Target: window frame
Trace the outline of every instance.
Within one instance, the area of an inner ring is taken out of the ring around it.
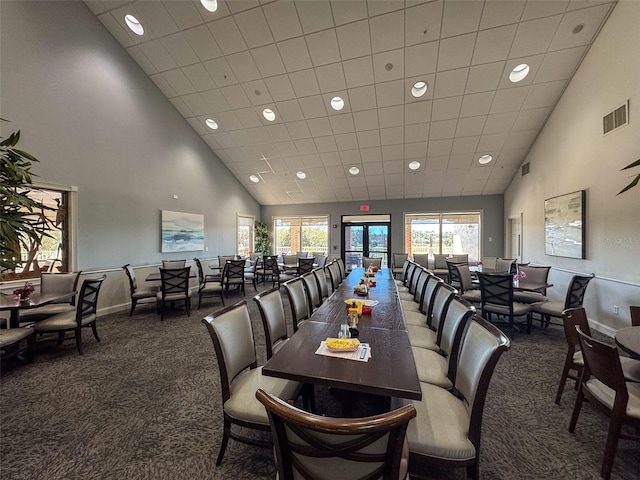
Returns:
[[[328,255],[330,239],[330,229],[331,227],[329,214],[315,214],[313,215],[294,215],[272,216],[273,247],[273,254],[280,255],[285,252],[278,252],[278,228],[277,221],[288,220],[293,224],[295,224],[297,220],[297,225],[299,228],[299,236],[297,244],[301,246],[299,251],[303,251],[303,233],[305,225],[305,221],[314,220],[326,220],[326,240],[325,251]],[[296,255],[297,251],[292,251],[295,244],[291,240],[288,253]]]
[[[243,214],[237,213],[236,218],[236,254],[241,255],[245,255],[247,256],[251,253],[255,251],[255,215]],[[241,254],[239,250],[240,240],[240,228],[249,226],[249,243],[248,252],[245,254]],[[243,225],[241,219],[249,219],[249,225]]]

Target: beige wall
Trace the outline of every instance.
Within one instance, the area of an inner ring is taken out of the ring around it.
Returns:
[[[640,305],[640,186],[620,196],[615,195],[630,181],[629,174],[619,170],[640,157],[640,56],[638,52],[640,45],[640,1],[620,0],[554,111],[526,159],[530,164],[531,174],[515,179],[505,194],[505,219],[523,213],[523,260],[554,266],[550,279],[555,285],[551,293],[562,301],[572,272],[595,273],[597,277],[588,288],[585,303],[590,320],[603,324],[603,332],[629,324],[630,320],[628,308],[630,304]],[[586,190],[586,259],[580,260],[544,255],[544,199],[578,190]],[[629,99],[631,104],[629,124],[605,136],[602,132],[602,116]],[[614,315],[614,304],[620,308],[620,315]],[[640,174],[640,167],[632,172]]]

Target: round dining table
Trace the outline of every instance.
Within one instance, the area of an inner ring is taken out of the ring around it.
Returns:
[[[616,344],[633,358],[640,359],[640,326],[631,326],[622,328],[616,331],[615,338]]]

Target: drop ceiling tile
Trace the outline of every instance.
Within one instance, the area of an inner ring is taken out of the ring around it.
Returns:
[[[327,110],[325,107],[323,98],[319,95],[315,95],[299,99],[299,103],[305,118],[308,119],[322,117],[327,117]]]
[[[114,12],[101,14],[97,16],[100,21],[121,45],[125,47],[130,47],[138,43],[140,43],[141,39],[127,28],[124,22],[119,20],[119,19],[124,17]],[[116,20],[115,14],[118,18]],[[139,38],[132,38],[137,37]]]
[[[342,164],[339,153],[337,152],[331,152],[329,153],[321,153],[320,156],[322,163],[325,167],[334,167]],[[331,168],[326,168],[328,174],[331,171],[336,170]]]
[[[431,117],[432,121],[453,119],[459,117],[463,96],[459,96],[457,97],[452,97],[433,100],[432,114]]]
[[[404,147],[405,157],[407,159],[422,159],[426,158],[427,152],[427,142],[425,141],[423,142],[405,143]]]
[[[420,124],[425,122],[429,122],[431,119],[432,102],[428,101],[423,102],[418,102],[406,105],[405,106],[405,124],[409,125],[412,124]]]
[[[468,95],[464,95],[462,106],[460,113],[460,117],[475,117],[489,113],[495,93],[492,90],[491,92],[477,93]]]
[[[312,118],[307,120],[308,126],[313,137],[322,137],[327,136],[332,134],[330,123],[327,117],[322,117],[318,118]]]
[[[295,92],[287,75],[280,75],[274,77],[266,78],[264,80],[274,101],[280,101],[295,98]]]
[[[469,94],[481,92],[485,92],[495,90],[498,86],[503,73],[505,70],[505,62],[497,62],[488,64],[475,66],[471,67],[465,93]]]
[[[430,140],[438,140],[442,139],[453,138],[455,135],[457,121],[455,118],[454,120],[436,121],[432,122],[430,126],[430,130],[429,137]]]
[[[404,144],[404,131],[403,127],[399,126],[400,127],[395,127],[380,129],[380,133],[381,145],[385,146],[389,145]]]
[[[254,8],[233,16],[235,21],[248,47],[254,48],[275,42],[273,38],[262,9],[258,8]]]
[[[302,28],[300,24],[294,2],[287,1],[285,2],[276,2],[265,5],[262,8],[271,31],[276,41],[280,41],[295,37],[302,35]]]
[[[529,148],[534,140],[538,133],[538,130],[529,130],[525,131],[511,132],[508,137],[503,148],[506,150],[524,148]]]
[[[404,105],[398,105],[396,106],[386,107],[378,109],[380,127],[383,128],[401,126],[404,124]]]
[[[198,118],[194,117],[186,119],[187,121],[198,134],[201,135],[208,134],[208,129],[200,122]]]
[[[449,161],[449,154],[437,156],[433,155],[429,155],[426,162],[425,167],[425,171],[431,172],[446,171]],[[432,177],[430,172],[428,177],[431,180],[437,180]]]
[[[495,95],[491,108],[490,113],[503,113],[520,110],[530,87],[528,86],[521,87],[518,87],[498,90]]]
[[[484,128],[484,126],[486,119],[486,115],[471,117],[459,118],[456,130],[456,137],[461,137],[476,136],[481,134]],[[463,104],[463,110],[464,108],[464,102]]]
[[[274,44],[254,49],[250,51],[252,57],[263,78],[284,74],[286,70],[280,56],[276,46]]]
[[[159,4],[148,2],[139,2],[135,4],[135,9],[137,13],[137,18],[144,18],[145,34],[155,38],[168,35],[178,31],[178,27],[173,19],[166,9],[163,4]],[[129,5],[122,9],[129,9]]]
[[[453,2],[445,2],[442,22],[441,37],[449,37],[475,31],[478,29],[479,24],[482,13],[484,2],[480,2],[473,0],[461,0]]]
[[[242,108],[251,106],[251,102],[240,85],[231,85],[233,86],[224,87],[220,89],[221,92],[230,106],[234,109],[237,108]]]
[[[340,25],[353,22],[367,17],[367,3],[356,0],[331,0],[331,7],[335,24]]]
[[[371,55],[371,43],[369,31],[369,23],[366,19],[361,21],[339,27],[336,30],[341,54],[343,61],[348,59],[355,58],[367,55]]]
[[[382,153],[383,161],[396,160],[403,160],[404,156],[404,145],[398,144],[400,145],[383,146],[381,147]]]
[[[360,132],[370,130],[379,129],[378,113],[375,109],[373,110],[354,112],[353,117],[356,131]]]
[[[334,138],[331,134],[330,136],[316,137],[314,140],[316,147],[317,151],[320,153],[337,152],[337,146]]]
[[[296,0],[295,3],[298,14],[304,33],[307,34],[333,27],[333,20],[330,3],[328,0],[319,0],[311,2],[307,1]]]
[[[335,135],[335,139],[339,150],[352,150],[358,148],[357,139],[355,133],[347,133],[345,134],[341,134]]]
[[[163,93],[170,99],[173,97],[177,96],[177,94],[165,79],[162,73],[155,75],[151,75],[150,78]]]
[[[448,70],[467,66],[471,63],[476,36],[475,32],[471,34],[462,35],[446,39],[440,41],[437,68],[438,71]]]
[[[222,112],[217,115],[218,121],[219,126],[220,124],[220,130],[227,132],[234,130],[242,129],[242,125],[236,115],[232,110],[228,112]],[[221,144],[222,148],[227,148],[227,146]],[[236,144],[230,146],[241,146]]]
[[[376,129],[377,130],[358,131],[357,134],[358,144],[360,148],[379,147],[381,144],[380,132]]]
[[[343,62],[344,74],[346,79],[347,87],[352,88],[366,85],[370,85],[374,83],[373,65],[371,55],[358,58]]]
[[[254,127],[246,130],[250,140],[250,144],[255,145],[259,145],[266,144],[270,143],[270,138],[264,126]]]
[[[577,67],[585,52],[586,47],[578,47],[549,53],[545,56],[535,77],[535,83],[548,82],[558,80],[569,79],[572,75]]]
[[[399,105],[404,103],[404,82],[401,80],[394,81],[376,84],[376,98],[378,107],[383,107],[395,105]]]
[[[372,48],[373,53],[381,52],[404,47],[404,11],[398,11],[371,18],[369,20]]]
[[[455,138],[453,144],[451,153],[453,154],[474,153],[478,147],[480,136],[473,136],[471,137],[463,137]]]
[[[359,150],[344,150],[339,152],[342,164],[345,165],[350,165],[357,164],[361,163],[361,156]]]
[[[376,83],[400,79],[404,78],[404,49],[399,49],[380,53],[373,55],[373,64],[375,79]]]
[[[368,148],[362,148],[361,151],[362,162],[365,163],[380,161],[382,161],[382,152],[381,147],[370,147]]]
[[[483,134],[487,135],[492,134],[504,133],[509,132],[514,122],[518,112],[511,112],[509,113],[493,114],[488,116],[484,129]]]
[[[277,107],[283,121],[286,122],[292,122],[302,120],[304,119],[303,113],[297,100],[293,99],[284,101],[277,102]]]
[[[443,140],[438,140],[430,141],[428,145],[428,157],[437,156],[450,155],[453,144],[453,139],[445,139]]]
[[[405,142],[408,143],[422,142],[427,140],[429,135],[429,131],[430,123],[415,123],[417,124],[405,125],[404,130]]]
[[[433,41],[438,39],[440,35],[442,12],[442,2],[431,2],[406,9],[405,14],[405,42],[406,46],[414,45],[420,43]]]
[[[434,98],[441,98],[455,96],[464,94],[469,70],[468,68],[459,68],[461,69],[451,70],[444,72],[440,72],[436,74],[434,93]]]
[[[218,87],[230,86],[238,83],[234,73],[224,57],[207,61],[203,64]]]
[[[197,91],[204,91],[214,89],[216,86],[209,74],[201,63],[196,63],[196,64],[181,68],[183,72]]]
[[[298,151],[301,155],[309,154],[318,153],[313,139],[309,138],[303,139],[294,140],[294,144],[295,144]]]
[[[485,2],[480,25],[480,29],[485,29],[509,24],[516,23],[520,20],[526,1],[527,0],[503,0],[499,1],[495,1]]]
[[[402,9],[404,5],[396,0],[367,0],[368,11],[370,16],[375,16],[390,12],[395,10]]]
[[[175,69],[163,73],[162,75],[174,91],[179,95],[185,95],[190,93],[194,93],[196,90],[183,72],[179,69]]]
[[[512,58],[543,53],[547,50],[556,31],[561,19],[561,15],[549,17],[520,23],[508,58]],[[541,3],[554,3],[552,2],[538,2]]]
[[[353,119],[353,116],[350,112],[345,114],[335,115],[328,117],[334,134],[343,134],[348,133],[355,132],[355,127]]]
[[[567,83],[566,79],[558,81],[538,84],[531,86],[522,107],[524,109],[528,109],[540,107],[548,107],[555,106],[561,95]]]
[[[270,125],[265,127],[267,131],[268,135],[269,135],[273,142],[283,142],[291,140],[288,130],[284,124],[278,124],[276,125]]]
[[[303,37],[299,37],[277,43],[277,47],[279,51],[285,66],[288,72],[292,72],[305,69],[312,67],[312,63],[306,44]]]
[[[552,51],[584,45],[589,45],[593,40],[604,19],[612,5],[601,5],[594,7],[568,13],[564,15],[557,31],[550,45],[550,50]],[[579,24],[583,25],[583,29],[577,34],[573,34],[573,29]]]
[[[333,92],[346,89],[346,84],[345,77],[341,63],[333,63],[335,64],[321,66],[315,68],[315,73],[321,92]]]
[[[126,49],[129,54],[148,75],[158,73],[158,71],[154,65],[150,62],[142,52],[139,46],[134,46]]]
[[[434,96],[436,74],[428,74],[417,77],[406,77],[404,80],[405,84],[404,88],[405,94],[405,104],[420,102],[427,100],[432,100]],[[411,92],[414,85],[417,81],[421,81],[425,83],[427,87],[427,91],[420,97],[414,97]]]
[[[387,193],[394,191],[400,191],[402,194],[402,186],[404,182],[404,177],[403,173],[392,173],[390,174],[385,172],[384,179],[385,180],[386,192]],[[402,162],[389,162],[389,164],[398,164],[402,165]]]
[[[507,134],[500,134],[482,135],[478,144],[478,152],[490,152],[495,155],[503,146],[507,138]]]
[[[144,55],[153,65],[159,72],[177,68],[177,64],[163,45],[160,40],[155,40],[139,45],[141,51]]]
[[[300,121],[288,122],[285,124],[289,133],[291,137],[294,141],[300,139],[311,138],[311,134],[305,120]],[[314,145],[314,151],[315,149],[315,143]]]
[[[337,62],[341,60],[335,28],[312,34],[305,37],[308,49],[314,66],[324,65]]]
[[[309,69],[290,73],[289,78],[296,94],[298,97],[302,97],[320,94],[320,89],[316,79],[315,73],[313,69]]]
[[[505,64],[503,73],[500,78],[500,82],[498,88],[511,88],[517,85],[518,86],[530,85],[534,82],[536,75],[539,71],[540,65],[545,55],[533,55],[535,56],[522,57],[508,60]],[[509,73],[517,66],[524,63],[530,66],[530,72],[524,79],[516,83],[511,82],[509,79]]]
[[[182,34],[181,32],[165,37],[160,40],[164,47],[174,60],[178,66],[183,66],[189,65],[199,61],[199,59],[195,52]]]
[[[439,47],[439,42],[436,41],[405,48],[405,76],[415,76],[433,73],[436,71],[437,62]]]
[[[449,156],[448,170],[459,170],[464,172],[457,172],[456,175],[463,173],[470,169],[473,162],[473,155],[469,153],[465,153],[463,154],[457,154]]]
[[[363,164],[363,172],[366,177],[371,177],[375,175],[380,175],[384,174],[384,170],[382,162],[371,163]],[[384,184],[384,181],[381,182]]]
[[[170,101],[183,117],[188,118],[192,116],[194,116],[194,114],[180,97],[175,97],[168,100],[170,100]]]
[[[528,2],[523,13],[521,20],[524,21],[536,18],[545,17],[564,12],[568,4],[568,0],[555,0],[552,2],[545,1],[539,2]]]
[[[181,29],[185,29],[194,27],[203,23],[202,17],[199,13],[194,3],[189,2],[185,2],[163,1],[163,5],[177,26]]]
[[[230,135],[233,139],[236,145],[242,146],[251,145],[251,138],[246,130],[242,129],[243,130],[236,130],[229,132]]]
[[[229,134],[225,132],[221,132],[214,135],[213,136],[215,140],[218,144],[219,144],[221,148],[231,148],[236,146],[235,142],[233,140]]]
[[[293,141],[283,141],[276,144],[278,150],[283,157],[294,156],[299,154],[297,149]]]
[[[520,165],[524,159],[528,150],[526,149],[517,149],[515,150],[502,150],[499,155],[496,161],[496,165]]]
[[[283,121],[279,112],[277,108],[277,104],[271,104],[267,106],[263,106],[253,107],[264,126],[274,125],[275,124],[282,123]],[[267,121],[263,114],[265,108],[268,108],[274,112],[276,116],[273,121]]]
[[[247,47],[243,38],[232,17],[226,17],[208,24],[208,28],[215,39],[217,44],[225,55],[227,55],[241,51],[246,49]]]
[[[512,128],[512,131],[533,130],[541,129],[544,125],[552,110],[551,106],[542,108],[525,110],[520,111]]]
[[[201,92],[201,96],[212,112],[216,113],[224,111],[230,110],[231,108],[226,100],[220,91],[221,90],[210,90],[202,93]]]
[[[219,57],[223,55],[213,36],[205,24],[200,26],[183,32],[185,38],[189,43],[201,61],[204,61]]]
[[[478,33],[472,60],[473,65],[488,63],[507,59],[511,45],[515,35],[517,27],[515,24],[482,31]]]
[[[194,115],[204,115],[210,113],[207,105],[202,98],[200,94],[196,93],[192,94],[186,95],[180,97],[191,111],[192,111]]]
[[[260,73],[249,51],[246,51],[232,55],[229,55],[225,58],[232,69],[239,82],[248,82],[257,79],[261,77]]]
[[[256,0],[235,0],[231,2],[224,2],[227,6],[231,13],[235,13],[243,11],[248,9],[253,8],[259,5],[259,2]],[[219,1],[219,7],[220,3],[224,3]]]
[[[348,89],[349,102],[353,112],[357,111],[373,109],[377,107],[375,87],[372,85]]]

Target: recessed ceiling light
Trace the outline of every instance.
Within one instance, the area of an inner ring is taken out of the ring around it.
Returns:
[[[202,5],[207,11],[212,12],[212,13],[216,11],[218,7],[217,0],[200,0],[200,1]]]
[[[426,93],[427,89],[427,85],[426,82],[420,81],[417,82],[413,84],[411,91],[412,95],[417,98],[422,96]]]
[[[413,161],[408,164],[410,165],[408,165],[411,170],[416,170],[420,168],[421,164],[419,161]]]
[[[258,176],[254,175],[252,175],[248,178],[254,183],[259,183],[260,180]]]
[[[344,100],[340,97],[337,96],[332,98],[331,103],[331,107],[335,110],[339,111],[340,110],[344,107]]]
[[[306,173],[302,171],[298,171],[296,174],[296,176],[300,179],[305,179],[306,177]]]
[[[263,111],[263,115],[266,120],[270,121],[274,121],[276,117],[275,113],[272,110],[268,109],[264,109]]]
[[[144,29],[139,21],[133,15],[127,14],[125,17],[125,22],[130,29],[135,33],[138,35],[143,35],[144,33]]]
[[[218,129],[218,124],[212,119],[208,118],[205,122],[208,127],[214,130]]]
[[[484,165],[489,163],[491,162],[493,158],[492,156],[487,154],[480,157],[478,160],[479,163]]]
[[[579,24],[575,26],[572,31],[573,34],[577,34],[581,32],[583,30],[584,26],[584,24]]]
[[[354,166],[353,166],[349,168],[349,173],[353,175],[357,175],[360,171],[358,167]]]
[[[525,64],[519,64],[513,69],[509,75],[509,80],[514,83],[520,82],[522,80],[528,75],[530,69],[529,65]]]

